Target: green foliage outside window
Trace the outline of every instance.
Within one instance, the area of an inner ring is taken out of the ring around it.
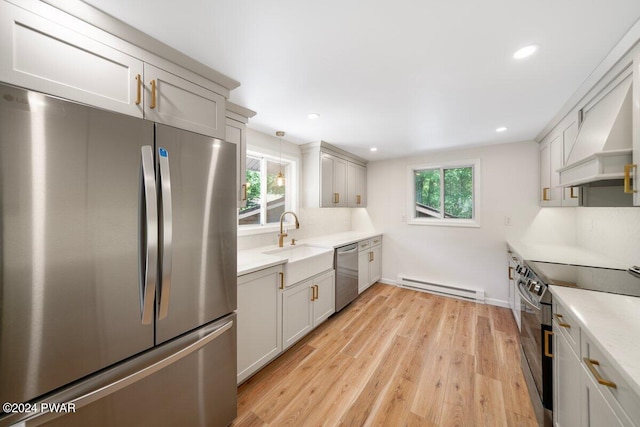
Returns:
[[[415,185],[416,217],[442,217],[441,212],[444,207],[444,218],[473,219],[473,167],[468,167],[455,168],[415,170]],[[444,192],[441,187],[444,179]]]
[[[261,176],[260,171],[246,170],[246,181],[248,186],[247,191],[247,200],[246,207],[240,210],[245,211],[250,209],[260,204],[261,190]]]

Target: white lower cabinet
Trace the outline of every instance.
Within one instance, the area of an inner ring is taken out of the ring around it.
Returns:
[[[580,413],[581,407],[577,392],[580,388],[581,374],[581,366],[579,358],[572,349],[567,339],[560,330],[558,324],[554,320],[553,327],[555,332],[553,338],[553,358],[554,388],[553,392],[554,424],[559,427],[579,427],[581,419]]]
[[[555,300],[553,306],[553,324],[554,336],[553,345],[554,425],[558,427],[585,426],[597,427],[602,426],[612,427],[617,426],[636,427],[640,426],[640,398],[629,385],[624,375],[601,349],[599,345],[589,336],[588,331],[571,310]]]
[[[238,327],[237,332],[237,379],[238,385],[278,355],[281,351],[282,312],[279,286],[280,282],[280,274],[283,270],[281,265],[238,277],[237,300]]]
[[[282,327],[282,346],[283,350],[289,347],[325,320],[335,312],[335,273],[333,269],[307,280],[303,281],[293,285],[281,292],[282,298],[282,316],[283,320]]]
[[[370,239],[358,242],[358,248],[359,252],[358,257],[358,293],[361,293],[381,278],[381,248],[382,236],[378,236]]]
[[[593,379],[590,373],[583,369],[580,376],[581,386],[580,400],[582,404],[582,425],[592,427],[604,426],[609,427],[622,427],[629,424],[624,424],[610,405],[609,405],[600,391],[598,385]],[[579,423],[574,425],[580,425]]]

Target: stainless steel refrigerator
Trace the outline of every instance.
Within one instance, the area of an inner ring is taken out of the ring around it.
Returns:
[[[0,401],[17,404],[2,409],[0,427],[24,421],[27,425],[88,426],[225,426],[236,417],[236,254],[235,145],[220,140],[120,114],[105,111],[0,84]],[[42,412],[43,404],[70,403],[66,412]]]

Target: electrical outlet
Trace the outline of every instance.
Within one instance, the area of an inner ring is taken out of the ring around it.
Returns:
[[[504,219],[504,225],[507,226],[511,226],[511,218],[509,216],[505,216]]]
[[[401,222],[406,222],[406,215],[401,215]]]

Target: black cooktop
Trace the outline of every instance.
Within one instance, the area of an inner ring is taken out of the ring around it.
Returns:
[[[548,285],[556,285],[619,294],[634,296],[640,297],[640,277],[626,270],[574,265],[535,261],[526,261],[527,266],[536,274],[541,281]]]

